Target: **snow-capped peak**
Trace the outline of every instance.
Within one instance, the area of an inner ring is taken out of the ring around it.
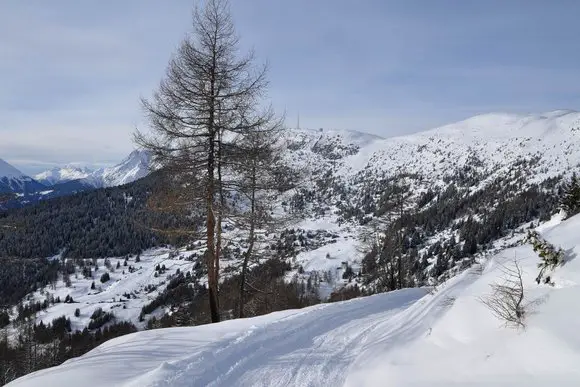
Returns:
[[[557,110],[548,112],[536,114],[494,113],[488,113],[474,116],[461,121],[423,132],[417,135],[431,135],[465,137],[476,137],[482,139],[500,139],[528,136],[540,136],[546,133],[550,128],[561,127],[572,127],[580,125],[580,113],[573,110]]]
[[[91,184],[97,187],[109,187],[127,184],[144,177],[150,172],[151,160],[151,154],[145,150],[135,150],[130,153],[130,155],[118,164],[112,167],[102,168],[92,173],[86,180]]]
[[[5,161],[1,159],[0,160],[0,177],[14,178],[18,178],[26,176],[26,175]]]
[[[44,185],[39,183],[30,177],[26,175],[0,158],[0,192],[27,193],[34,192],[46,188]]]
[[[89,176],[93,172],[88,168],[75,165],[69,164],[62,168],[56,167],[38,174],[34,176],[36,180],[43,183],[47,185],[53,185],[70,181],[74,180],[83,179]]]
[[[97,188],[117,186],[130,183],[144,177],[149,173],[151,160],[150,154],[144,150],[134,150],[125,159],[115,166],[94,170],[75,164],[69,164],[63,167],[56,167],[45,171],[35,175],[35,180],[47,186],[51,186],[62,183],[78,180],[83,184]],[[9,171],[13,175],[24,175],[14,168],[3,167],[3,163],[0,163],[0,177],[3,170]]]

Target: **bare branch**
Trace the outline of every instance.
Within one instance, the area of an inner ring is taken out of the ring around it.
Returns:
[[[502,278],[502,282],[490,285],[493,292],[489,295],[480,299],[480,300],[495,316],[505,322],[506,326],[520,327],[525,328],[524,319],[525,315],[524,300],[524,287],[522,277],[522,271],[517,259],[513,259],[513,267],[501,266]]]

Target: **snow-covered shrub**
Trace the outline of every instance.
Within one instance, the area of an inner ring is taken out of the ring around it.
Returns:
[[[502,281],[491,284],[492,293],[485,297],[481,298],[481,302],[498,318],[504,322],[506,326],[525,328],[524,319],[525,315],[524,294],[524,288],[521,268],[516,260],[513,260],[513,267],[502,266]]]

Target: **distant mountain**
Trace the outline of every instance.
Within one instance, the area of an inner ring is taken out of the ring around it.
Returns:
[[[0,193],[7,193],[26,194],[46,190],[46,186],[36,181],[23,173],[0,158]]]
[[[127,184],[142,178],[148,175],[150,171],[151,159],[150,153],[144,150],[134,150],[130,155],[118,164],[112,167],[104,168],[95,171],[85,178],[82,181],[96,188],[111,187]]]
[[[25,175],[20,171],[5,161],[1,159],[0,160],[0,176],[2,177],[6,177],[17,178],[23,176]]]
[[[68,165],[61,168],[57,167],[43,172],[35,176],[35,179],[46,186],[51,187],[65,183],[70,183],[65,187],[81,187],[85,190],[87,187],[98,188],[112,187],[127,184],[149,175],[151,159],[149,152],[142,150],[134,150],[129,156],[116,165],[111,167],[103,168],[93,171],[87,168],[79,167],[72,165]]]
[[[69,182],[69,181],[83,179],[88,177],[93,171],[89,168],[72,165],[68,165],[62,168],[56,167],[38,174],[34,176],[35,180],[47,186],[53,186],[57,184]]]
[[[50,187],[76,181],[76,183],[68,184],[68,188],[77,186],[85,188],[89,187],[100,188],[117,186],[127,184],[149,175],[151,158],[149,152],[142,150],[134,150],[128,157],[115,166],[94,170],[84,167],[69,165],[62,167],[56,167],[35,175],[35,180],[48,187]]]
[[[36,179],[27,176],[11,165],[0,159],[0,193],[16,194],[16,197],[0,205],[0,210],[10,208],[16,208],[37,203],[40,201],[96,189],[124,185],[140,179],[148,175],[150,171],[151,158],[149,152],[142,150],[135,150],[126,158],[117,165],[92,171],[87,168],[70,165],[60,168],[54,168],[35,175]]]

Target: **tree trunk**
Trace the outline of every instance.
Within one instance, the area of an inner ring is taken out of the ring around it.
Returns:
[[[214,211],[214,189],[215,185],[214,178],[215,147],[213,135],[209,137],[209,147],[207,168],[208,178],[206,192],[207,218],[207,258],[208,280],[208,289],[210,313],[212,322],[220,322],[217,283],[218,279],[215,272],[216,252],[215,235],[216,221]],[[213,111],[210,111],[210,122],[213,122]]]
[[[403,245],[403,190],[403,186],[404,185],[400,184],[399,191],[398,203],[399,211],[399,221],[400,225],[399,236],[399,255],[397,263],[398,277],[398,288],[401,289],[403,288]]]
[[[216,95],[215,91],[216,83],[216,70],[217,66],[215,48],[215,44],[212,48],[212,62],[210,78],[210,88],[208,109],[209,115],[208,128],[209,138],[208,136],[209,143],[207,172],[208,176],[207,189],[207,232],[208,262],[208,289],[210,312],[212,324],[220,321],[219,306],[218,281],[218,274],[216,271],[219,247],[216,243],[216,219],[214,211],[214,202],[216,189],[215,185],[216,149],[215,145],[216,135],[218,138],[218,148],[217,152],[218,160],[218,167],[221,160],[219,160],[219,140],[221,139],[219,135],[220,128],[216,128]],[[221,180],[217,183],[221,185]],[[221,242],[218,238],[217,243]],[[215,37],[213,42],[216,42]]]
[[[249,245],[244,257],[242,265],[241,277],[240,282],[240,293],[239,297],[240,301],[238,318],[244,318],[245,293],[245,286],[247,270],[250,258],[253,252],[254,245],[256,217],[256,210],[255,206],[256,202],[255,196],[256,188],[256,169],[254,165],[252,170],[251,203],[250,221],[249,238]]]
[[[217,291],[217,307],[219,311],[219,281],[220,261],[222,253],[222,228],[223,214],[225,210],[225,200],[223,188],[222,171],[222,159],[223,155],[222,150],[222,138],[221,125],[218,129],[218,163],[217,167],[218,177],[218,193],[220,200],[220,207],[218,212],[216,246],[216,253],[214,269]]]

